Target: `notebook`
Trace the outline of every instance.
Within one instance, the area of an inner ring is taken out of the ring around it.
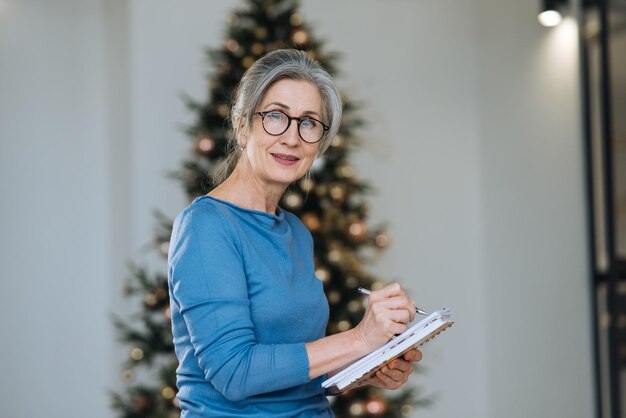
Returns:
[[[451,311],[447,307],[432,313],[383,346],[362,358],[325,381],[321,384],[325,388],[335,386],[340,390],[347,390],[352,386],[360,384],[371,376],[380,368],[390,361],[402,355],[411,349],[416,348],[431,340],[449,327],[454,323],[451,319]]]

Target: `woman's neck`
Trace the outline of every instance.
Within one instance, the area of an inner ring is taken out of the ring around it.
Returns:
[[[264,183],[252,175],[241,165],[237,165],[229,177],[207,195],[230,202],[244,208],[275,214],[279,202],[287,186],[277,185],[269,185]]]

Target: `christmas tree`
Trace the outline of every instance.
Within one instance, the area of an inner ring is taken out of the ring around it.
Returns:
[[[364,270],[364,262],[387,246],[389,240],[382,228],[368,228],[365,196],[369,187],[356,178],[354,170],[348,160],[349,153],[357,143],[355,132],[364,122],[355,115],[356,107],[344,96],[343,119],[339,133],[324,156],[314,163],[311,174],[290,186],[281,200],[281,206],[299,216],[314,238],[316,275],[323,283],[330,306],[330,317],[327,329],[328,335],[352,328],[361,320],[364,312],[364,298],[356,292],[357,287],[377,289],[385,285],[383,281]],[[297,0],[246,0],[243,6],[230,16],[223,48],[208,51],[209,62],[215,69],[209,80],[207,101],[203,104],[187,98],[188,107],[197,115],[195,124],[187,129],[193,144],[193,153],[180,172],[174,174],[184,185],[189,201],[208,192],[212,184],[211,173],[224,157],[227,149],[228,128],[225,123],[230,107],[233,92],[243,74],[259,57],[275,49],[294,48],[304,50],[323,65],[331,75],[335,75],[337,55],[325,52],[299,14]],[[142,298],[142,310],[130,325],[119,319],[115,320],[121,339],[131,347],[122,375],[129,385],[125,395],[113,394],[113,405],[121,418],[170,418],[179,416],[176,397],[175,370],[177,364],[172,342],[167,282],[166,274],[151,274],[145,269],[133,266],[127,293]],[[366,387],[352,390],[330,400],[336,417],[392,417],[409,416],[415,406],[427,404],[427,400],[417,400],[412,390],[393,392]],[[166,256],[172,221],[159,214],[159,228],[156,234],[156,247]],[[148,370],[149,378],[137,378],[136,373]],[[138,383],[149,379],[151,384]]]

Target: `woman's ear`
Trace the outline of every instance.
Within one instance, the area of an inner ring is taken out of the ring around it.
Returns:
[[[246,147],[247,144],[249,131],[246,126],[245,119],[240,116],[237,116],[235,121],[237,125],[238,129],[237,130],[237,137],[238,143],[242,150]]]

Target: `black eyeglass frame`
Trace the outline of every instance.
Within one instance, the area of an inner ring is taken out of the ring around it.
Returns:
[[[330,128],[322,122],[317,119],[310,117],[293,117],[280,110],[269,110],[271,111],[255,112],[254,115],[259,115],[262,119],[262,125],[266,133],[273,136],[278,136],[284,134],[289,128],[293,119],[297,121],[297,128],[299,137],[305,142],[309,144],[314,144],[320,142],[324,137],[326,133]],[[288,123],[283,131],[277,134],[273,134],[267,131],[264,124],[264,121],[266,114],[277,112],[282,114],[288,119]],[[303,120],[313,120],[321,124],[323,128],[322,134],[318,140],[312,142],[304,139],[300,131],[300,127]]]

